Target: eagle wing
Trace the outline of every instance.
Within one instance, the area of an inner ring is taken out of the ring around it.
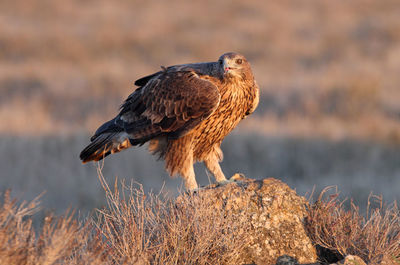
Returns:
[[[117,117],[100,127],[93,137],[109,131],[124,131],[129,135],[131,144],[141,144],[153,138],[164,134],[170,138],[177,138],[185,134],[205,119],[211,115],[218,106],[220,101],[220,94],[217,85],[208,79],[206,79],[195,69],[189,67],[179,68],[174,66],[138,80],[136,84],[142,85],[129,96],[121,107],[120,113]]]

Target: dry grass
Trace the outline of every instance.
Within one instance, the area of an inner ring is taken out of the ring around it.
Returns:
[[[27,205],[23,203],[18,207],[15,201],[10,201],[8,192],[0,209],[0,264],[151,264],[241,264],[243,258],[238,255],[247,246],[246,230],[234,216],[224,216],[221,212],[211,210],[212,199],[200,199],[194,194],[182,194],[177,201],[172,200],[160,195],[145,195],[141,188],[134,188],[132,184],[127,186],[122,183],[122,192],[116,182],[114,191],[112,191],[100,173],[100,179],[105,190],[108,204],[106,208],[100,210],[94,219],[79,222],[73,219],[72,214],[67,214],[63,217],[55,218],[49,215],[45,218],[41,231],[37,237],[32,226],[31,215],[37,211],[38,201],[36,200]]]
[[[351,202],[349,211],[344,208],[344,201],[339,201],[337,192],[332,195],[328,195],[329,186],[319,196],[317,200],[310,208],[306,223],[307,228],[311,237],[315,244],[319,246],[321,251],[326,255],[327,250],[331,250],[333,255],[340,254],[337,256],[356,255],[360,257],[369,264],[378,264],[384,260],[389,260],[394,264],[400,264],[400,213],[396,203],[388,206],[383,206],[382,197],[370,196],[368,203],[367,212],[365,216],[360,213],[359,208]]]
[[[0,264],[138,264],[242,264],[243,260],[239,253],[243,251],[250,239],[246,238],[246,225],[232,215],[224,216],[219,211],[214,211],[212,198],[200,198],[194,194],[183,194],[177,199],[171,199],[163,195],[144,194],[143,189],[121,183],[120,188],[116,180],[113,191],[99,172],[99,176],[106,193],[107,206],[97,212],[94,218],[78,221],[68,212],[62,217],[46,216],[40,230],[37,234],[32,225],[32,215],[38,211],[38,198],[31,202],[18,204],[15,200],[11,200],[8,191],[0,205]],[[397,206],[384,207],[379,199],[377,209],[370,206],[366,216],[361,215],[353,203],[350,210],[344,210],[343,202],[339,202],[336,195],[328,196],[325,189],[310,209],[306,224],[308,230],[315,243],[322,249],[327,249],[336,254],[336,258],[350,254],[359,256],[370,264],[378,264],[384,259],[398,265],[400,257],[400,216]],[[326,252],[321,252],[320,259],[329,259]]]
[[[77,249],[83,249],[88,243],[87,241],[88,237],[84,232],[87,228],[87,226],[75,220],[72,213],[67,212],[64,217],[59,217],[47,216],[44,220],[42,227],[39,234],[35,233],[32,223],[31,215],[38,211],[38,198],[29,203],[22,203],[18,206],[15,200],[11,200],[8,191],[4,196],[4,200],[0,206],[0,264],[17,265],[26,264],[24,265],[45,264],[59,264],[69,259],[73,259]]]
[[[98,231],[100,231],[105,243],[112,249],[109,253],[113,262],[127,264],[185,264],[241,264],[243,258],[239,255],[247,245],[246,230],[242,223],[232,215],[223,216],[223,213],[212,210],[212,198],[200,198],[193,194],[181,194],[176,201],[167,198],[160,195],[152,195],[146,196],[141,188],[135,189],[132,185],[128,187],[122,185],[128,194],[118,192],[117,183],[113,192],[99,173],[106,194],[108,203],[108,208],[99,211],[98,220],[96,224]]]

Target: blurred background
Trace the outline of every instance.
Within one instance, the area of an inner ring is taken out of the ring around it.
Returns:
[[[45,190],[41,203],[46,210],[61,212],[70,206],[84,213],[104,203],[104,194],[97,177],[95,164],[82,165],[77,157],[97,127],[116,114],[121,103],[135,88],[133,82],[142,76],[159,70],[160,66],[192,62],[215,61],[223,52],[234,51],[244,54],[251,63],[261,91],[260,104],[255,113],[243,122],[223,143],[225,159],[221,166],[228,177],[239,171],[252,178],[274,177],[285,181],[302,195],[316,187],[317,191],[329,185],[337,185],[343,197],[351,197],[363,204],[370,193],[381,194],[390,202],[400,197],[400,6],[397,0],[278,1],[238,0],[231,1],[81,0],[59,1],[49,0],[0,1],[0,193],[10,188],[17,198],[30,200]],[[174,195],[182,184],[180,179],[169,179],[163,168],[163,163],[147,153],[146,146],[122,152],[105,160],[103,174],[111,183],[116,177],[141,183],[146,191],[159,191],[162,186]],[[203,165],[196,165],[198,183],[208,184],[210,180]]]

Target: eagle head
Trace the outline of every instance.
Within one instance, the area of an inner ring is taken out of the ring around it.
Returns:
[[[237,78],[249,79],[252,78],[251,73],[251,68],[249,63],[244,56],[238,53],[230,52],[229,52],[220,56],[218,62],[219,67],[219,71],[221,75],[224,79]]]

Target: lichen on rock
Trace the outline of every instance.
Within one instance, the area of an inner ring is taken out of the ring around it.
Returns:
[[[224,212],[224,216],[229,215],[234,215],[236,220],[241,223],[247,234],[248,238],[247,246],[237,255],[241,255],[246,264],[274,264],[279,256],[288,255],[295,257],[301,263],[312,263],[316,261],[317,257],[315,248],[307,235],[303,225],[303,220],[307,213],[305,207],[307,203],[306,198],[299,196],[286,184],[276,179],[270,178],[262,180],[257,180],[242,178],[234,182],[223,185],[213,184],[201,189],[196,192],[202,203],[208,204],[211,209]]]

